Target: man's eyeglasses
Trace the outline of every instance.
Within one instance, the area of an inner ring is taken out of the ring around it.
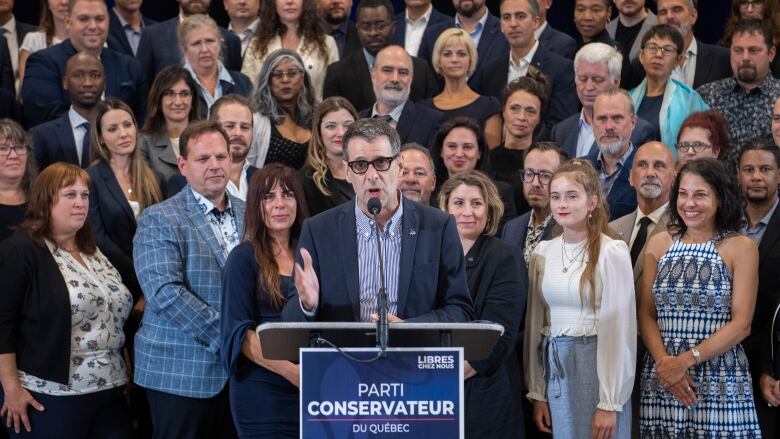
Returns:
[[[549,184],[553,175],[552,173],[543,171],[537,172],[530,170],[521,170],[521,174],[523,182],[529,184],[533,182],[534,178],[538,176],[538,178],[541,184]]]
[[[12,145],[0,144],[0,156],[10,156],[11,151],[15,151],[18,156],[23,156],[27,154],[28,150],[28,146],[22,144]]]
[[[652,56],[654,56],[660,52],[662,57],[666,57],[668,55],[673,55],[677,53],[677,49],[672,46],[660,46],[652,43],[650,44],[646,44],[642,49]]]
[[[755,7],[759,6],[763,4],[763,0],[740,0],[739,2],[739,6],[744,7],[752,6]]]
[[[192,93],[188,90],[183,91],[179,92],[176,92],[172,90],[166,90],[162,93],[162,97],[168,99],[173,99],[177,96],[183,100],[186,100],[191,98],[192,97]]]
[[[359,22],[355,25],[359,30],[368,32],[373,29],[380,32],[383,32],[389,28],[392,24],[392,22],[386,21],[378,21],[374,22]]]
[[[292,69],[285,71],[271,71],[271,77],[278,80],[281,80],[286,77],[291,80],[295,79],[303,72],[299,69]]]
[[[356,174],[360,175],[365,174],[368,170],[369,165],[373,166],[376,171],[382,172],[387,171],[390,167],[392,162],[398,156],[394,156],[390,157],[381,157],[370,161],[364,160],[359,160],[351,161],[347,163],[348,167]]]
[[[676,146],[677,151],[682,153],[686,153],[692,149],[695,153],[699,153],[707,149],[712,148],[712,145],[702,142],[697,141],[693,142],[685,142],[677,143]]]

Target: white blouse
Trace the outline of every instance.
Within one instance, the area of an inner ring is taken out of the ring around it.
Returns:
[[[566,244],[566,261],[564,262],[561,237],[539,243],[532,254],[529,264],[530,287],[526,319],[524,347],[524,361],[526,369],[526,379],[529,391],[527,397],[532,400],[546,401],[546,380],[543,375],[544,369],[538,354],[538,348],[544,337],[573,336],[597,336],[597,374],[599,381],[599,409],[620,412],[632,393],[635,372],[637,327],[633,272],[628,247],[622,240],[614,240],[602,234],[600,254],[596,269],[596,282],[595,307],[589,302],[583,303],[581,297],[587,301],[590,296],[589,286],[580,296],[579,283],[587,256],[582,246]],[[571,264],[571,258],[577,260]]]
[[[31,54],[49,47],[46,43],[46,35],[44,31],[33,31],[27,33],[22,43],[19,48],[19,51],[26,50]],[[55,36],[52,39],[52,46],[62,42],[62,40]]]
[[[127,383],[127,373],[121,350],[125,341],[123,326],[130,313],[133,301],[129,291],[122,282],[119,274],[99,249],[92,255],[80,254],[85,266],[64,250],[56,249],[53,244],[47,241],[48,248],[58,266],[68,290],[72,317],[69,380],[67,385],[42,379],[19,370],[19,376],[22,386],[29,390],[50,395],[77,395],[107,390]]]
[[[329,53],[327,59],[322,59],[320,54],[315,45],[306,46],[306,42],[302,38],[296,51],[300,55],[310,77],[317,101],[322,100],[322,96],[325,76],[327,66],[339,60],[338,48],[334,39],[329,35],[325,35],[325,42]],[[245,55],[241,72],[249,77],[252,82],[253,86],[257,86],[258,75],[267,56],[274,51],[282,48],[282,44],[281,37],[277,35],[270,42],[266,55],[262,58],[257,58],[253,49],[254,44],[251,43]]]

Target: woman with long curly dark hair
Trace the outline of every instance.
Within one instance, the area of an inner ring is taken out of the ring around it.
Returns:
[[[327,66],[339,60],[338,50],[335,40],[324,32],[315,0],[274,0],[261,2],[259,16],[261,24],[249,44],[241,72],[247,75],[255,84],[262,66],[269,54],[281,48],[295,50],[303,60],[305,68],[312,80],[317,100],[321,99],[324,80]]]

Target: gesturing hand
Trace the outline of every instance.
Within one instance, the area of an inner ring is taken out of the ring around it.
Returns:
[[[301,256],[303,263],[303,267],[296,262],[295,267],[295,285],[298,292],[301,303],[306,311],[313,311],[318,307],[319,293],[319,281],[313,267],[311,255],[305,248],[300,248]]]

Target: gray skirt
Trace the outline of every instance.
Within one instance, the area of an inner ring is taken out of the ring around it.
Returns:
[[[599,383],[597,373],[597,336],[580,337],[563,336],[559,337],[547,337],[542,341],[540,354],[544,367],[547,384],[547,395],[552,421],[553,438],[558,439],[578,439],[591,437],[592,421],[599,402]],[[631,408],[629,399],[624,406],[622,412],[617,412],[617,420],[615,432],[611,439],[631,439]]]

